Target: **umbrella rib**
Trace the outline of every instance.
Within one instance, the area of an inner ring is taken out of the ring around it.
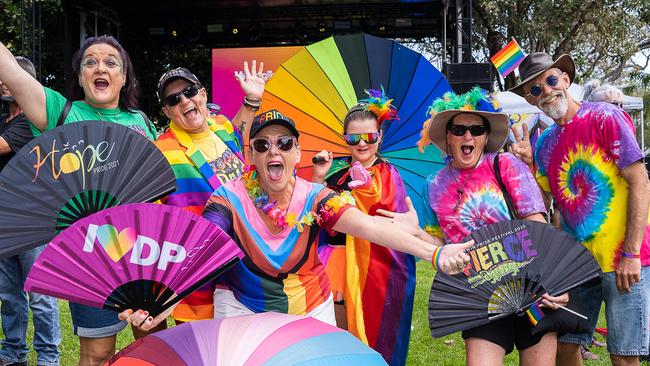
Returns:
[[[316,63],[321,70],[322,70],[324,75],[326,76],[329,81],[331,85],[335,86],[334,82],[332,80],[317,60],[315,56],[311,53],[308,47],[304,47],[310,55],[316,62]],[[346,107],[347,109],[347,106],[345,102],[345,100],[341,94],[341,93],[338,88],[334,88],[334,89],[341,100]],[[338,52],[338,47],[337,50]],[[340,56],[340,51],[339,54]],[[346,71],[347,73],[347,68]]]
[[[323,101],[310,89],[295,75],[285,67],[282,65],[280,66],[284,69],[297,81],[311,94],[324,106],[330,111],[339,122],[343,125],[343,121],[341,121],[331,108]],[[320,69],[320,64],[319,67]]]
[[[405,121],[405,122],[401,124],[388,136],[385,138],[388,140],[393,136],[398,133],[401,128],[406,125],[408,121],[412,118],[416,111],[418,111],[429,97],[436,89],[440,83],[443,78],[444,77],[440,77],[436,83],[430,90],[426,97],[422,99],[422,100],[418,106],[418,107],[413,110],[413,111]],[[388,148],[396,143],[397,142],[386,145],[384,148]],[[410,134],[406,136],[409,137],[413,135],[414,134]],[[401,139],[397,141],[400,141],[404,139]],[[420,132],[419,130],[415,132]]]

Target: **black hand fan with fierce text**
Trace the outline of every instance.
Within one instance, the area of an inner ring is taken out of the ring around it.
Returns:
[[[434,338],[475,327],[512,314],[524,312],[546,292],[555,297],[599,276],[601,272],[597,262],[586,248],[569,235],[548,225],[528,220],[512,220],[489,225],[475,231],[466,240],[475,240],[475,245],[469,249],[470,261],[464,272],[451,276],[438,272],[433,281],[429,303],[429,317],[431,333]]]

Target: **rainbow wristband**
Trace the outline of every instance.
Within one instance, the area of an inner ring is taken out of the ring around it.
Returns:
[[[435,249],[434,250],[432,256],[432,262],[431,260],[432,266],[436,271],[439,270],[438,263],[440,255],[442,251],[442,246],[439,246]]]
[[[640,253],[635,253],[623,252],[622,255],[623,257],[628,258],[636,259],[640,259],[641,257]]]

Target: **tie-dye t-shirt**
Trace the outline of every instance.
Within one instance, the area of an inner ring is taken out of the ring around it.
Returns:
[[[483,226],[511,219],[506,203],[494,172],[494,153],[489,153],[484,155],[474,169],[457,169],[447,166],[430,178],[427,184],[427,193],[423,196],[428,198],[428,206],[432,210],[425,213],[424,224],[427,231],[450,242],[460,242],[473,231]],[[519,218],[546,211],[540,191],[535,180],[527,166],[510,153],[499,154],[499,164],[502,180],[508,192],[510,199]]]
[[[546,130],[540,137],[536,145],[535,159],[538,166],[537,179],[543,189],[552,193],[564,221],[564,229],[584,244],[596,258],[604,272],[613,272],[622,252],[627,220],[628,185],[619,171],[644,158],[634,136],[634,126],[629,116],[619,108],[607,103],[591,103],[583,102],[575,116],[564,126],[554,125]],[[648,229],[647,225],[641,249],[642,265],[650,265],[650,252]]]

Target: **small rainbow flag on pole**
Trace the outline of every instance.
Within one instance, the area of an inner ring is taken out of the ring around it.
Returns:
[[[536,326],[539,322],[543,318],[544,314],[540,306],[540,301],[536,301],[533,305],[530,306],[526,312],[530,321],[533,326]]]
[[[504,78],[509,74],[522,62],[526,55],[523,52],[514,38],[502,49],[496,54],[490,58],[491,61],[497,69]]]

